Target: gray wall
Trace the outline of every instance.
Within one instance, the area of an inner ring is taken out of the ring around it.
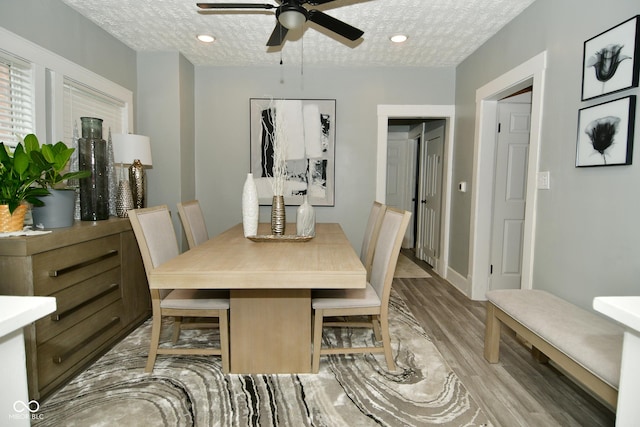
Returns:
[[[574,168],[578,109],[619,96],[615,95],[589,102],[580,102],[582,51],[584,41],[640,12],[640,4],[635,0],[596,1],[592,0],[538,0],[455,69],[387,68],[305,68],[301,77],[299,67],[193,67],[180,54],[168,52],[137,54],[57,0],[1,0],[0,5],[0,25],[131,90],[137,100],[136,132],[152,136],[154,167],[149,172],[149,204],[167,203],[175,211],[175,202],[195,196],[201,200],[212,235],[240,221],[240,193],[249,165],[249,97],[324,98],[337,100],[336,167],[336,207],[317,207],[318,221],[340,221],[356,249],[361,241],[366,215],[375,194],[377,104],[456,104],[453,182],[471,181],[475,114],[475,90],[542,51],[548,50],[547,86],[544,101],[540,170],[551,171],[551,190],[539,192],[535,244],[534,287],[548,290],[587,308],[595,295],[638,294],[640,271],[640,229],[636,221],[640,200],[636,187],[640,177],[640,157],[636,148],[632,165],[602,168]],[[450,266],[464,277],[468,272],[469,249],[470,193],[452,193]],[[262,208],[262,220],[266,220],[269,208]],[[638,95],[638,88],[623,93]]]
[[[367,216],[375,195],[377,134],[377,105],[382,104],[441,104],[452,105],[454,101],[454,75],[452,69],[391,68],[325,68],[305,67],[301,78],[299,66],[283,69],[284,83],[280,83],[281,71],[278,66],[237,68],[196,67],[196,193],[207,216],[207,224],[210,234],[218,233],[241,221],[241,191],[249,166],[249,98],[319,98],[336,100],[336,146],[335,207],[316,207],[317,221],[339,222],[354,246],[359,250]],[[261,221],[268,221],[270,210],[264,206],[261,210]],[[290,221],[295,218],[295,207],[289,207],[286,214]]]
[[[0,26],[45,48],[128,89],[133,91],[135,101],[136,83],[136,52],[131,49],[58,0],[0,0]]]
[[[544,289],[584,307],[590,307],[596,295],[640,295],[640,228],[637,214],[640,209],[640,199],[637,188],[640,181],[640,150],[636,146],[632,165],[595,168],[575,168],[578,109],[639,92],[637,88],[591,101],[581,102],[582,58],[584,41],[640,13],[640,2],[633,0],[619,0],[608,2],[592,0],[538,0],[456,68],[456,113],[454,171],[453,182],[472,181],[472,162],[475,119],[475,90],[544,50],[548,51],[546,90],[544,97],[540,170],[551,172],[551,190],[539,191],[534,257],[533,287]],[[451,253],[450,264],[457,272],[467,276],[471,193],[458,194],[453,199]],[[640,128],[637,110],[635,140],[639,140]]]

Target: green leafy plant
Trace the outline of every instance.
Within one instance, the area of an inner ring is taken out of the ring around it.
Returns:
[[[44,177],[39,183],[44,187],[56,188],[57,189],[65,187],[65,182],[71,179],[79,179],[89,177],[92,173],[89,171],[64,172],[74,150],[73,148],[68,148],[63,142],[59,141],[55,145],[51,144],[43,144],[41,148],[41,153],[33,152],[37,157],[41,154],[44,159],[52,167],[45,169]]]
[[[54,145],[50,144],[45,144],[41,147],[37,138],[34,134],[30,134],[25,137],[23,142],[18,144],[13,151],[2,142],[0,142],[0,204],[8,204],[11,214],[21,203],[26,202],[36,206],[43,206],[44,202],[40,198],[50,194],[47,188],[54,188],[69,179],[82,178],[90,176],[90,172],[86,171],[63,173],[66,166],[74,149],[66,147],[63,142],[59,142]]]

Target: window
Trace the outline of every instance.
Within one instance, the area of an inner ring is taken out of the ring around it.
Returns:
[[[63,131],[64,139],[68,146],[72,144],[74,128],[77,126],[77,137],[81,137],[81,117],[91,117],[103,119],[102,127],[103,135],[103,139],[108,140],[109,130],[113,133],[121,133],[126,128],[125,124],[125,102],[121,101],[65,77],[64,82]]]
[[[34,133],[33,83],[31,65],[16,58],[0,52],[0,140],[9,146],[15,147],[26,134]]]

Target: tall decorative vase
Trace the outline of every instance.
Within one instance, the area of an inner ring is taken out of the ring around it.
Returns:
[[[79,170],[91,170],[91,176],[79,180],[80,188],[80,201],[81,219],[86,221],[105,220],[109,218],[109,190],[107,144],[102,137],[102,119],[87,117],[82,117],[82,138],[78,140],[79,150]]]
[[[259,204],[256,185],[252,173],[248,173],[243,187],[242,200],[242,211],[243,221],[244,237],[257,235],[259,215]]]
[[[273,196],[271,215],[271,230],[273,235],[283,235],[285,230],[286,222],[286,215],[285,208],[284,197],[280,195],[280,196]]]
[[[119,183],[118,190],[115,201],[116,207],[116,216],[123,218],[128,217],[128,211],[134,208],[134,202],[130,186],[128,181],[122,180]]]
[[[296,232],[298,236],[311,237],[315,237],[315,211],[312,205],[308,201],[308,196],[304,194],[303,199],[303,203],[299,206],[297,210],[296,223]]]

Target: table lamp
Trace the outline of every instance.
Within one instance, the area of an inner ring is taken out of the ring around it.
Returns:
[[[124,180],[120,181],[116,203],[116,212],[119,217],[127,217],[127,211],[131,209],[144,207],[145,194],[145,179],[144,166],[152,166],[152,160],[150,142],[150,138],[142,135],[128,134],[113,134],[112,138],[114,154],[114,163],[119,163],[122,170],[125,164],[130,165],[128,169],[129,173],[129,179],[128,186]]]

